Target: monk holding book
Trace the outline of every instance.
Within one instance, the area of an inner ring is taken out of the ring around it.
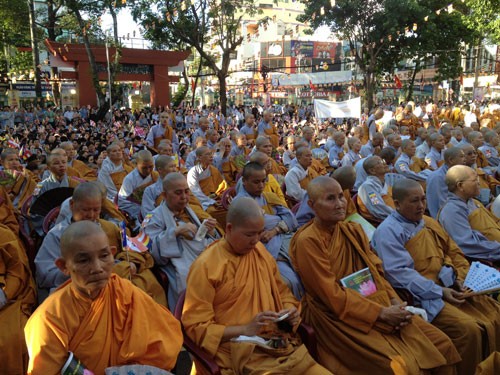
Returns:
[[[305,322],[314,328],[318,342],[319,363],[336,374],[354,375],[419,374],[423,372],[434,374],[454,374],[454,364],[461,359],[449,338],[436,328],[409,312],[384,277],[380,259],[371,251],[367,236],[359,224],[344,221],[346,213],[346,201],[341,187],[333,178],[322,176],[314,179],[308,186],[309,204],[316,215],[314,219],[297,231],[290,245],[290,254],[293,265],[303,282],[306,293],[302,300],[303,309],[302,316]],[[367,268],[371,276],[360,279],[369,282],[363,292],[341,285],[342,278],[345,286],[349,284],[348,276]]]

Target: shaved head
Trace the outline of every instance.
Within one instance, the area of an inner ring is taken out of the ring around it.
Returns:
[[[458,164],[463,164],[464,160],[464,152],[461,148],[457,147],[452,147],[450,148],[445,150],[444,154],[444,158],[445,162],[449,167]]]
[[[153,157],[150,151],[146,150],[142,150],[136,153],[136,158],[137,162],[153,161]]]
[[[232,201],[227,214],[227,224],[231,224],[233,228],[244,227],[247,223],[247,222],[256,218],[263,218],[262,210],[255,200],[251,198],[247,197],[241,197],[237,199]]]
[[[255,142],[255,147],[258,149],[263,146],[268,144],[270,141],[268,137],[262,136],[258,136]]]
[[[459,182],[466,180],[472,175],[476,175],[473,169],[467,166],[461,165],[455,165],[448,170],[445,177],[445,182],[450,192],[455,192],[456,189]]]
[[[313,179],[309,184],[307,188],[307,192],[309,196],[310,200],[314,201],[324,194],[327,190],[328,191],[336,186],[341,188],[340,184],[332,178],[327,176],[320,176]]]
[[[103,196],[101,190],[98,185],[94,182],[83,182],[78,184],[74,190],[72,197],[73,202],[80,202],[86,200],[95,199],[101,201]]]
[[[351,190],[354,186],[356,178],[356,172],[354,167],[350,166],[346,166],[336,169],[330,176],[337,181],[341,186],[343,190]],[[376,133],[379,134],[381,133]]]
[[[103,236],[108,241],[105,233],[99,225],[91,221],[85,220],[77,222],[71,224],[63,233],[60,240],[61,256],[63,259],[67,260],[75,250],[75,244],[80,241],[87,239],[92,242],[93,239],[97,236]]]
[[[405,199],[410,191],[414,189],[422,189],[421,184],[415,180],[404,178],[402,179],[398,179],[394,184],[392,190],[392,194],[393,200],[401,201]]]
[[[186,182],[186,177],[182,174],[178,172],[174,172],[166,175],[166,176],[163,180],[163,188],[164,192],[171,191],[179,181],[183,181]]]
[[[249,161],[258,163],[264,166],[267,162],[269,158],[270,157],[266,154],[262,152],[258,151],[255,151],[250,157]]]

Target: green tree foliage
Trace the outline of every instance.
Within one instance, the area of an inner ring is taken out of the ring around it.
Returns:
[[[254,0],[200,0],[196,1],[184,0],[134,0],[129,2],[134,18],[146,30],[145,37],[150,40],[155,48],[176,48],[181,43],[196,50],[207,65],[218,78],[219,84],[221,110],[225,115],[227,106],[226,79],[229,74],[229,67],[231,56],[243,42],[244,38],[241,34],[241,22],[244,14],[253,15],[259,13]]]
[[[12,0],[0,0],[0,71],[8,72],[11,59],[14,54],[12,50],[15,46],[30,46],[30,37],[29,22],[20,22],[20,20],[26,20],[29,18],[28,13],[28,6],[26,1]]]
[[[461,43],[469,38],[470,32],[460,13],[441,11],[436,14],[437,10],[448,5],[450,1],[436,0],[340,0],[333,2],[327,0],[303,0],[306,5],[305,15],[298,17],[302,21],[309,22],[313,28],[326,25],[343,40],[349,44],[352,56],[364,76],[365,102],[369,108],[373,108],[373,97],[377,84],[378,77],[385,72],[392,72],[405,59],[414,59],[416,67],[413,78],[418,70],[425,68],[426,61],[435,56],[439,62],[439,78],[455,78],[460,72]]]

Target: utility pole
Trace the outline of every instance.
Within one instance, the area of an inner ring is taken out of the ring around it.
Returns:
[[[109,104],[110,118],[110,125],[112,122],[113,114],[112,101],[112,97],[111,76],[111,71],[110,67],[109,50],[108,37],[106,37],[105,48],[106,46],[106,59],[107,63],[108,83]]]
[[[37,101],[42,99],[42,91],[40,75],[41,75],[40,65],[38,44],[36,32],[36,22],[35,13],[34,0],[28,0],[29,12],[30,31],[32,52],[34,71],[34,77],[35,93]]]

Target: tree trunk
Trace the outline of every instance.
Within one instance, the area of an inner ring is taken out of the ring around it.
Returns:
[[[364,77],[365,96],[364,100],[366,107],[370,109],[370,110],[373,109],[374,105],[374,101],[373,96],[374,96],[375,84],[374,73],[372,72],[365,72]]]
[[[37,102],[43,100],[42,96],[41,75],[39,56],[38,44],[36,28],[35,12],[34,7],[34,0],[29,0],[28,4],[29,8],[29,19],[30,25],[31,43],[33,60],[34,76],[35,93]]]
[[[62,32],[56,32],[57,20],[57,8],[54,7],[54,0],[47,0],[47,34],[49,39],[55,42],[57,38]],[[58,107],[61,105],[61,94],[59,84],[54,78],[58,75],[58,68],[53,66],[51,68],[51,77],[52,75],[51,85],[55,106]]]
[[[220,102],[221,112],[225,117],[226,115],[227,100],[226,83],[226,76],[228,76],[221,71],[219,71],[218,76],[217,74],[219,81],[219,86]]]
[[[82,37],[86,51],[89,61],[91,72],[92,82],[97,95],[99,108],[97,114],[99,120],[103,118],[109,108],[107,103],[106,98],[99,84],[97,66],[93,52],[92,53],[90,42],[87,34],[85,30],[86,25],[83,19],[77,4],[73,2],[68,2],[68,8],[74,13],[79,25],[82,30]]]
[[[114,82],[115,84],[115,78],[117,73],[119,69],[119,62],[121,57],[121,53],[118,32],[118,26],[117,15],[114,7],[110,2],[109,10],[112,18],[113,24],[113,36],[115,51],[115,53],[112,64],[110,61],[110,72],[111,70],[110,79],[110,86],[109,91],[113,98],[118,99],[119,88],[115,87]]]
[[[199,62],[195,79],[194,80],[194,87],[192,87],[192,96],[191,107],[194,108],[195,104],[195,94],[198,81],[200,72],[201,72],[202,68],[203,57],[200,56]],[[200,94],[203,95],[203,93]]]
[[[412,99],[413,93],[414,84],[417,72],[420,70],[420,61],[418,60],[415,66],[413,73],[412,78],[408,86],[408,89],[406,98],[406,102],[408,102]]]

